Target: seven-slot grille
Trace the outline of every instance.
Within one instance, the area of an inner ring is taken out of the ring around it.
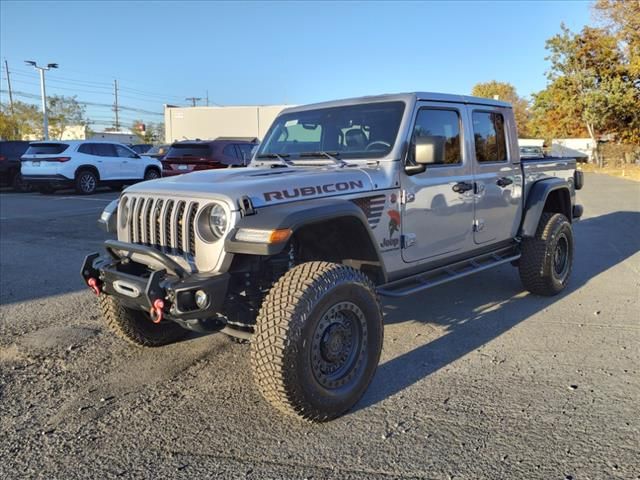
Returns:
[[[130,242],[147,245],[172,254],[183,255],[189,254],[195,258],[196,250],[196,243],[195,222],[199,206],[198,202],[193,202],[181,200],[169,200],[146,197],[127,197],[129,215],[127,221],[127,228]]]

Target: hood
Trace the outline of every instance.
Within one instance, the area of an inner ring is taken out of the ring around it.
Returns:
[[[249,197],[255,208],[300,200],[320,198],[369,191],[373,189],[370,168],[349,167],[339,168],[331,167],[241,168],[210,170],[202,171],[140,183],[126,189],[126,193],[181,197],[189,197],[217,199],[225,198],[236,209],[240,198],[245,195]]]

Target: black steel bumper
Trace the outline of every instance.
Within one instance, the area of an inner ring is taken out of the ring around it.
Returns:
[[[229,279],[229,273],[206,276],[199,274],[189,274],[168,256],[150,247],[111,240],[106,240],[105,245],[108,254],[93,253],[87,256],[82,267],[81,275],[88,284],[92,278],[100,292],[117,297],[125,305],[140,310],[149,311],[156,300],[161,299],[164,303],[164,318],[175,321],[190,329],[189,321],[202,320],[216,318],[221,313],[227,290]],[[130,256],[136,252],[151,257],[166,268],[160,270],[152,270],[147,266],[133,261]],[[196,304],[194,295],[199,289],[207,293],[208,301],[200,309]]]

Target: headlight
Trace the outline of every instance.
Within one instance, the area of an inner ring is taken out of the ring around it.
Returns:
[[[213,235],[216,240],[220,238],[225,234],[227,229],[228,223],[227,215],[225,209],[219,204],[214,204],[211,208],[209,214],[209,226]]]
[[[117,215],[119,223],[121,228],[125,228],[127,225],[129,214],[129,202],[127,196],[121,200]]]

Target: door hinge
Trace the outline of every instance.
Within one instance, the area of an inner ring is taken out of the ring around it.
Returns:
[[[408,248],[416,244],[416,235],[412,233],[408,233],[410,234],[405,234],[401,236],[401,246],[404,250],[404,248]]]
[[[404,205],[405,204],[415,201],[415,194],[402,189],[400,199],[400,203]]]
[[[475,232],[479,232],[484,230],[485,225],[485,221],[482,219],[477,219],[473,221],[473,231]]]

